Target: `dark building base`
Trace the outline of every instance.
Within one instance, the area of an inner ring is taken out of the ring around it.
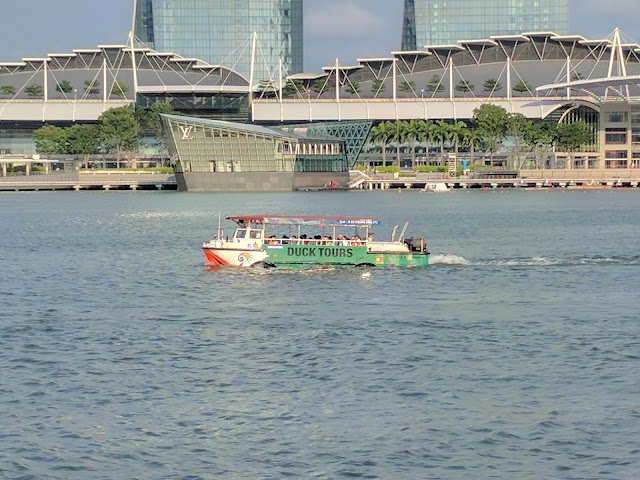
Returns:
[[[348,172],[306,173],[294,173],[248,172],[246,173],[176,173],[176,179],[179,191],[200,192],[283,192],[288,191],[320,189],[324,187],[341,188],[346,188],[350,179]]]

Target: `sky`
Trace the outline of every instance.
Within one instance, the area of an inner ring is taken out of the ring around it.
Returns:
[[[133,0],[0,0],[3,4],[0,10],[2,20],[0,28],[0,62],[18,61],[24,57],[36,57],[52,53],[64,53],[76,48],[92,48],[98,45],[126,43],[131,24]],[[403,0],[305,0],[305,72],[318,72],[324,66],[335,64],[336,57],[344,65],[354,65],[357,58],[386,57],[392,51],[400,49]],[[606,38],[617,26],[631,41],[640,43],[640,0],[570,0],[570,32],[594,39]]]

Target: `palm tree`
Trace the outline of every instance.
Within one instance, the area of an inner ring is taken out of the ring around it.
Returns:
[[[454,144],[456,157],[457,159],[458,153],[459,145],[464,137],[464,135],[467,129],[467,125],[461,121],[459,121],[454,124],[449,126],[450,139]]]
[[[411,168],[415,168],[415,147],[416,139],[419,137],[421,128],[420,127],[420,121],[413,119],[412,120],[406,121],[401,122],[402,141],[404,142],[409,141],[411,145]]]
[[[396,143],[396,159],[397,167],[400,168],[401,164],[401,145],[404,140],[402,129],[402,121],[395,121],[397,122],[390,123],[392,130],[392,135],[390,139]]]
[[[382,147],[382,156],[383,166],[386,166],[386,149],[389,142],[392,136],[393,130],[390,126],[390,122],[382,122],[371,129],[370,137],[370,141],[373,143],[380,144]]]
[[[464,133],[462,140],[463,145],[469,146],[470,154],[469,163],[471,166],[474,162],[474,156],[476,147],[482,143],[482,137],[477,129],[467,129]]]
[[[444,165],[444,154],[445,142],[451,138],[450,133],[450,125],[445,122],[439,119],[435,124],[434,134],[435,138],[440,144],[440,165]]]
[[[436,131],[438,129],[437,125],[430,121],[422,121],[420,124],[420,131],[419,135],[420,141],[426,141],[426,151],[427,163],[429,159],[429,154],[430,146],[437,140]]]

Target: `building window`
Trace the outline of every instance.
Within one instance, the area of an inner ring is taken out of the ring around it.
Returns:
[[[626,122],[627,120],[627,113],[625,112],[610,112],[608,115],[608,122],[613,123],[619,123]]]
[[[605,158],[608,159],[625,159],[626,161],[627,155],[627,151],[625,150],[608,150],[606,151],[605,152]]]
[[[640,143],[640,128],[633,128],[632,131],[632,143]]]
[[[627,144],[627,132],[625,128],[605,128],[605,144]]]

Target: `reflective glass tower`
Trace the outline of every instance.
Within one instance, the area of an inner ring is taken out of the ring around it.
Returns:
[[[255,81],[265,80],[277,70],[280,58],[287,73],[299,73],[303,67],[303,0],[134,0],[136,4],[135,25],[135,35],[150,47],[162,52],[172,52],[186,57],[197,58],[212,64],[221,64],[249,77],[251,58],[251,35],[256,32],[258,46],[255,59]]]
[[[552,31],[562,35],[568,32],[568,0],[405,0],[402,45],[402,50],[412,50],[429,45],[454,43],[459,40],[481,39],[494,35],[516,34],[537,31]]]

